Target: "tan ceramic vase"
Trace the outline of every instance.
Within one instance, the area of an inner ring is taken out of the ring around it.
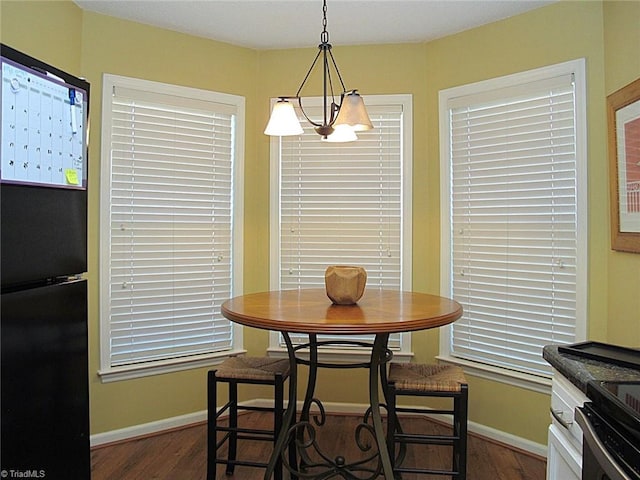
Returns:
[[[327,296],[331,299],[334,304],[343,305],[350,305],[355,304],[362,296],[364,292],[367,278],[366,270],[362,267],[350,266],[329,266],[325,272],[325,283]]]

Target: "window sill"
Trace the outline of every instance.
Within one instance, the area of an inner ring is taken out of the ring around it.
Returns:
[[[448,356],[437,356],[436,358],[441,362],[461,366],[465,372],[473,376],[495,381],[509,385],[514,386],[549,395],[551,394],[551,378],[543,377],[510,370]]]
[[[319,361],[327,363],[342,363],[346,364],[353,363],[364,363],[369,361],[371,353],[370,349],[362,348],[351,348],[347,349],[329,348],[321,348],[318,353]],[[399,363],[409,363],[414,356],[414,352],[393,351],[393,361]],[[270,348],[266,351],[269,357],[278,358],[288,358],[287,348]],[[302,359],[309,360],[309,354],[308,349],[303,349],[298,352],[298,356]]]
[[[98,374],[101,379],[102,383],[107,383],[119,381],[128,380],[150,376],[170,373],[203,367],[212,366],[220,363],[229,357],[244,354],[247,350],[240,349],[213,354],[174,359],[157,362],[152,362],[98,370]]]

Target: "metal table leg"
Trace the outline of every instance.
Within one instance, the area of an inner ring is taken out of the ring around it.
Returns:
[[[371,356],[371,363],[369,373],[369,390],[371,413],[379,455],[385,479],[393,479],[393,471],[381,418],[379,396],[379,380],[386,384],[386,363],[391,359],[388,354],[387,345],[389,334],[377,334],[375,340],[373,350]]]
[[[290,427],[295,423],[296,415],[297,393],[297,364],[295,355],[295,351],[289,336],[287,332],[282,332],[287,348],[290,366],[288,403],[286,411],[283,418],[283,423],[270,460],[265,472],[264,480],[270,480],[273,474],[278,461],[278,457],[282,457],[283,465],[290,471],[297,468],[297,463],[293,454],[288,460],[286,457],[287,447],[290,442]],[[296,479],[295,475],[292,479]]]
[[[380,411],[379,386],[386,384],[386,365],[393,356],[387,347],[389,334],[377,334],[371,352],[370,362],[353,364],[338,364],[322,363],[318,361],[318,345],[327,342],[318,342],[315,334],[309,334],[309,344],[302,346],[293,346],[289,336],[286,332],[282,332],[287,348],[290,363],[289,392],[289,403],[283,419],[283,424],[264,478],[270,480],[279,457],[293,479],[328,479],[338,477],[349,480],[373,480],[383,475],[385,479],[393,479],[393,472]],[[373,426],[365,421],[356,427],[355,440],[359,449],[363,452],[368,452],[365,458],[349,462],[342,456],[330,457],[323,453],[316,440],[316,426],[324,425],[326,416],[321,402],[314,397],[318,367],[335,368],[369,368],[369,384],[370,414]],[[299,363],[309,365],[309,375],[303,407],[299,419],[296,418],[297,368]],[[310,411],[312,404],[316,404],[320,410],[321,418],[314,418],[315,427],[310,420]],[[305,346],[309,348],[309,361],[298,359],[295,353]],[[297,454],[297,461],[292,452],[287,459],[287,447],[293,445]],[[372,346],[358,342],[337,342],[341,343],[357,343],[361,346]],[[376,450],[372,450],[371,440],[375,441]],[[313,458],[308,452],[314,452]]]

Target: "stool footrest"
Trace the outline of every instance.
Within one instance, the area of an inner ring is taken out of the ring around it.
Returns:
[[[453,445],[454,442],[460,440],[460,436],[434,435],[408,434],[395,434],[394,437],[397,441],[401,441],[405,443],[416,444],[423,444],[446,445]]]
[[[238,411],[246,411],[265,412],[273,412],[273,407],[255,406],[247,406],[239,405],[236,407]],[[284,412],[284,409],[281,411]]]
[[[238,404],[236,407],[237,412],[244,411],[267,412],[273,412],[273,407],[259,406],[242,405]],[[230,409],[233,405],[232,402],[227,402],[224,406],[220,407],[216,413],[216,418],[221,417],[223,413]],[[284,408],[282,411],[284,412]]]
[[[396,407],[396,413],[412,413],[424,415],[443,415],[441,414],[450,415],[454,415],[456,410],[446,409],[426,409],[403,407]]]
[[[215,464],[221,464],[233,466],[239,465],[240,466],[248,466],[253,467],[266,468],[268,464],[259,462],[240,460],[236,460],[216,459]]]
[[[252,440],[263,441],[267,440],[274,441],[275,437],[271,434],[270,436],[264,436],[247,434],[245,435],[238,435],[237,438],[239,440]]]
[[[222,427],[218,426],[217,429],[218,431],[229,432],[235,432],[243,434],[264,435],[268,435],[273,439],[273,430],[257,429],[240,428],[236,427],[235,428],[231,427]],[[238,438],[242,438],[239,435]]]
[[[459,472],[457,471],[446,470],[430,469],[406,468],[401,467],[397,468],[394,468],[394,471],[400,473],[409,473],[431,475],[443,475],[452,476],[459,475]]]

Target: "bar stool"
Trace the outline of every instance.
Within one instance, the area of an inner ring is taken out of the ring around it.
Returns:
[[[463,372],[460,367],[449,365],[415,364],[402,364],[392,363],[389,368],[386,392],[388,411],[388,424],[387,441],[391,459],[394,464],[394,471],[400,479],[402,473],[441,475],[449,475],[456,480],[466,480],[468,400],[468,386]],[[402,463],[406,454],[406,444],[452,445],[452,464],[450,470],[403,467]],[[441,414],[452,415],[453,426],[451,435],[436,435],[403,433],[397,413],[430,414]],[[436,410],[422,407],[397,407],[397,396],[444,397],[453,398],[453,408]],[[399,446],[397,455],[395,446]]]
[[[289,361],[285,359],[274,359],[263,357],[238,356],[228,358],[215,369],[208,372],[208,417],[207,480],[215,480],[217,464],[226,464],[226,475],[232,475],[236,465],[267,468],[268,462],[249,461],[237,459],[237,448],[238,440],[249,440],[270,441],[275,445],[283,419],[284,381],[289,377]],[[244,406],[238,404],[238,384],[248,384],[269,385],[274,387],[274,407]],[[274,420],[273,429],[239,428],[238,423],[238,411],[253,411],[272,412]],[[217,386],[220,382],[228,384],[229,401],[217,410]],[[218,450],[228,441],[228,451],[226,459],[218,457]],[[219,426],[219,418],[228,409],[228,427]],[[282,479],[282,463],[279,461],[274,472],[275,479]],[[227,432],[221,440],[217,441],[217,431]]]

